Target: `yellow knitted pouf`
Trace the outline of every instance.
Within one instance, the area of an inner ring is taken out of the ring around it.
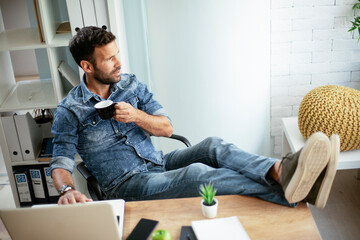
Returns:
[[[340,138],[341,151],[347,151],[360,148],[360,91],[347,87],[332,85],[328,85],[313,89],[304,97],[299,107],[298,120],[298,124],[301,134],[307,139],[314,133],[320,131],[329,136],[333,134],[338,134]]]

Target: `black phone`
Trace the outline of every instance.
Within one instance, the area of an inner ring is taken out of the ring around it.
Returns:
[[[135,227],[128,237],[127,240],[144,240],[148,239],[148,238],[158,224],[158,222],[159,221],[142,218],[140,220]]]

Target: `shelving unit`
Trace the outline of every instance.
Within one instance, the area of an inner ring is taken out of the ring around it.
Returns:
[[[70,53],[67,49],[68,43],[71,37],[71,33],[63,33],[57,34],[56,29],[60,24],[60,20],[55,17],[61,15],[67,17],[68,20],[67,12],[63,13],[55,13],[60,9],[52,5],[56,2],[66,4],[66,1],[54,1],[38,0],[41,18],[41,23],[45,42],[40,42],[39,30],[36,28],[14,29],[5,29],[3,19],[0,19],[0,60],[3,64],[4,73],[0,77],[0,112],[6,112],[16,110],[25,110],[39,108],[56,108],[57,104],[65,95],[68,89],[64,88],[64,84],[66,84],[66,80],[61,77],[57,69],[58,64],[62,61],[68,62]],[[16,82],[14,74],[12,70],[12,64],[9,55],[11,51],[24,50],[29,49],[46,49],[48,61],[50,67],[51,79],[45,79]],[[74,62],[69,63],[75,72],[78,72],[78,68]],[[26,0],[21,2],[26,5]],[[0,11],[3,11],[2,7],[0,5]]]
[[[62,61],[67,61],[74,71],[78,72],[78,66],[73,62],[68,62],[70,53],[67,48],[71,33],[56,34],[56,30],[61,21],[55,17],[61,15],[68,19],[67,12],[57,13],[67,8],[65,1],[56,1],[38,0],[44,38],[45,42],[41,42],[38,29],[33,27],[16,29],[6,29],[2,16],[2,11],[8,11],[0,5],[0,70],[2,74],[0,76],[0,113],[4,113],[25,110],[30,111],[34,109],[51,109],[56,108],[57,104],[66,94],[66,80],[62,78],[57,69],[57,65]],[[30,49],[42,49],[47,52],[41,59],[45,63],[37,63],[39,68],[50,68],[45,70],[50,73],[50,76],[40,76],[40,80],[24,80],[16,82],[11,60],[10,55],[11,51],[27,50]],[[20,207],[19,197],[13,173],[13,168],[20,166],[46,166],[47,162],[40,162],[35,159],[31,161],[12,162],[10,157],[2,123],[0,118],[0,141],[4,159],[16,206]],[[35,9],[28,9],[28,11],[35,11],[28,16],[36,17]],[[58,8],[52,4],[65,4],[62,8]],[[21,4],[27,4],[26,0],[22,1],[17,1]],[[35,19],[29,19],[31,23]],[[78,157],[77,162],[82,160]]]
[[[69,41],[74,33],[55,33],[61,22],[70,21],[71,28],[80,27],[84,27],[85,22],[74,23],[71,19],[75,19],[73,15],[69,17],[70,11],[82,4],[88,8],[90,3],[94,5],[93,1],[81,0],[37,0],[43,34],[44,42],[40,41],[39,31],[37,27],[22,28],[16,29],[6,29],[3,18],[3,11],[7,11],[4,7],[5,1],[0,2],[0,110],[0,115],[9,114],[15,111],[30,111],[34,109],[51,109],[56,108],[58,103],[63,99],[72,87],[70,83],[62,77],[58,70],[60,62],[66,62],[79,76],[79,69],[72,57],[68,48]],[[28,50],[30,49],[46,51],[46,54],[40,59],[41,63],[37,62],[38,68],[48,68],[46,72],[50,72],[50,76],[45,77],[40,75],[40,80],[28,79],[16,82],[10,55],[11,51]],[[49,164],[46,162],[40,162],[35,159],[30,161],[12,162],[4,132],[3,124],[0,117],[0,143],[16,206],[20,207],[19,198],[12,168],[20,166],[42,165]],[[109,25],[108,28],[116,33],[117,23],[117,18],[108,16],[115,16],[113,6],[116,6],[115,0],[98,0],[95,12],[99,11],[102,18],[101,24],[106,20]],[[75,169],[73,176],[76,188],[88,195],[86,184]],[[31,0],[16,0],[29,10],[30,22],[34,22],[36,17],[35,8],[30,4]],[[75,12],[76,20],[81,19],[82,11]],[[77,163],[81,161],[80,157],[76,155],[75,162]]]

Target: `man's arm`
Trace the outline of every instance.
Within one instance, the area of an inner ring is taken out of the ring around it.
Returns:
[[[115,112],[114,119],[124,123],[128,123],[132,122],[149,133],[155,136],[161,136],[170,137],[173,132],[173,128],[168,118],[164,116],[160,115],[156,115],[156,116],[148,114],[140,110],[133,107],[132,105],[125,102],[120,102],[115,105]]]
[[[71,175],[67,170],[59,168],[57,168],[52,171],[52,176],[55,187],[58,191],[63,185],[68,185],[72,187],[73,189],[67,191],[67,192],[60,196],[59,201],[58,199],[58,204],[71,204],[79,202],[82,203],[88,202],[93,200],[87,198],[85,195],[80,192],[76,190],[75,191],[74,183],[73,179]]]

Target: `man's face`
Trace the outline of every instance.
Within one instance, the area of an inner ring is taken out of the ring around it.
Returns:
[[[108,84],[115,83],[119,82],[121,77],[120,76],[121,63],[118,55],[119,51],[115,42],[115,40],[101,47],[96,47],[93,54],[93,58],[96,64],[93,64],[94,68],[94,73],[93,77],[99,82],[104,84]]]

